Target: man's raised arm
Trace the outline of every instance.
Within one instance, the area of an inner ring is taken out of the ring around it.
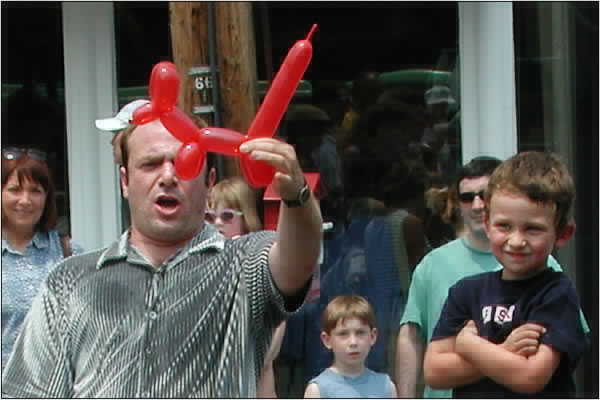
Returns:
[[[275,190],[283,200],[288,200],[289,206],[282,201],[277,229],[278,237],[269,254],[269,265],[274,282],[284,295],[293,295],[306,285],[317,263],[320,250],[322,219],[318,204],[311,193],[307,199],[301,195],[306,183],[294,149],[291,145],[271,138],[258,138],[244,143],[241,150],[250,154],[250,158],[263,161],[274,167],[277,171],[273,182]]]

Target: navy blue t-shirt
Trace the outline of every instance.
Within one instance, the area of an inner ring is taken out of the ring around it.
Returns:
[[[589,346],[589,342],[582,328],[579,317],[580,303],[574,286],[564,273],[546,269],[533,277],[523,280],[502,280],[501,275],[502,271],[484,273],[462,279],[449,289],[449,293],[431,340],[455,336],[469,320],[475,320],[480,336],[496,344],[503,343],[512,330],[527,322],[539,323],[548,330],[540,339],[540,344],[546,344],[561,352],[561,359],[558,367],[549,382],[543,390],[531,396],[514,392],[486,377],[474,383],[453,389],[454,398],[469,397],[542,397],[572,397],[576,394],[572,374],[583,353]]]

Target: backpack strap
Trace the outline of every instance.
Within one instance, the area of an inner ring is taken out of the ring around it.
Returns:
[[[63,252],[64,259],[72,255],[72,251],[70,237],[67,235],[61,235],[60,237],[60,241]]]

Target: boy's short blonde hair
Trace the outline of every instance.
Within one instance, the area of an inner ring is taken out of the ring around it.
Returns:
[[[328,334],[337,326],[338,321],[348,319],[355,318],[360,320],[372,329],[376,327],[375,313],[373,308],[369,302],[364,297],[355,295],[336,296],[327,306],[323,312],[321,318],[321,324],[322,330]]]
[[[512,192],[524,194],[532,201],[537,203],[554,205],[556,210],[555,221],[555,229],[559,233],[565,229],[570,219],[575,196],[575,188],[573,180],[566,167],[556,154],[544,152],[529,151],[520,153],[508,159],[495,169],[490,178],[485,201],[487,209],[489,210],[491,198],[495,192],[500,191]]]
[[[255,232],[262,229],[262,224],[258,215],[257,208],[257,201],[258,195],[256,191],[250,187],[242,177],[234,176],[223,180],[214,185],[207,199],[207,206],[212,209],[216,208],[218,204],[222,202],[227,207],[239,210],[243,213],[242,218],[247,232]]]

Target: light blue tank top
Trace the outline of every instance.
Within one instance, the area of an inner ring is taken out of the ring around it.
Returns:
[[[319,388],[321,398],[389,398],[393,397],[392,387],[393,383],[387,374],[377,373],[367,368],[365,368],[362,374],[356,377],[340,375],[329,368],[327,368],[318,376],[308,383],[316,383]]]

